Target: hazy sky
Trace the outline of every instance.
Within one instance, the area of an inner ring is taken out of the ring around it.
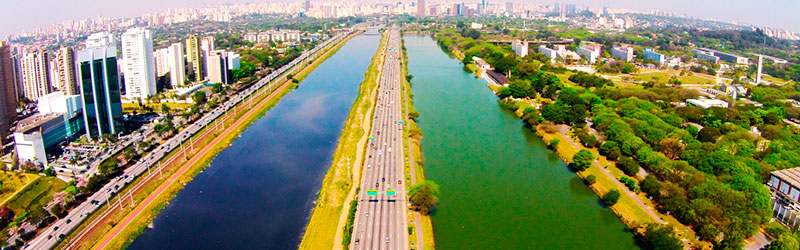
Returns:
[[[253,2],[258,0],[1,0],[4,11],[0,16],[0,37],[5,37],[10,34],[14,34],[66,20],[101,16],[120,17],[126,17],[135,16],[154,11],[161,11],[170,8],[199,7],[208,4]],[[725,21],[739,21],[761,26],[766,25],[772,27],[788,29],[800,34],[800,0],[794,0],[564,0],[559,2],[597,7],[606,6],[612,8],[624,8],[638,10],[660,9],[673,12],[679,15],[686,14],[693,17],[704,18],[712,18]],[[487,0],[491,3],[502,3],[507,1],[546,4],[550,4],[557,1],[533,0]],[[480,0],[461,0],[467,4],[480,2]],[[381,2],[395,2],[398,0],[381,0]],[[437,2],[434,0],[428,0],[428,2]],[[399,0],[406,2],[410,0]]]

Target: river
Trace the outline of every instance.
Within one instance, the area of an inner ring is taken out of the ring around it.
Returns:
[[[419,124],[423,133],[422,148],[426,177],[440,185],[441,191],[440,201],[432,217],[437,249],[636,249],[633,236],[610,210],[602,205],[594,193],[552,152],[546,148],[546,144],[528,128],[510,111],[501,106],[497,98],[486,86],[486,82],[463,70],[458,60],[445,54],[429,36],[407,35],[403,38],[408,51],[410,73],[414,76],[412,89],[416,109],[420,112]]]
[[[380,36],[363,34],[353,38],[336,53],[320,65],[301,82],[299,88],[286,95],[272,109],[242,132],[241,136],[218,155],[206,169],[185,186],[169,204],[154,219],[152,228],[148,228],[130,245],[129,249],[295,249],[299,243],[324,176],[329,168],[345,120],[358,92],[359,85],[379,43]]]

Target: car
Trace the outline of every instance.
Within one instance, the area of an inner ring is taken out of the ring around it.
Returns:
[[[58,225],[57,227],[56,225],[53,229],[53,231],[55,231],[59,229]]]
[[[71,219],[67,219],[66,222],[68,225],[72,220]]]
[[[360,241],[361,240],[357,239],[355,241],[355,245],[358,245]]]
[[[369,212],[366,212],[365,215],[367,218],[369,216]]]
[[[368,169],[371,168],[371,164],[368,164]]]
[[[52,233],[51,235],[48,235],[47,238],[48,240],[52,238],[53,237]]]
[[[389,237],[386,237],[385,242],[388,243],[389,243]]]
[[[385,182],[385,177],[382,177],[382,182]]]
[[[398,180],[398,183],[399,185],[402,184],[402,180]]]
[[[376,183],[376,187],[379,187],[379,183],[377,181]]]

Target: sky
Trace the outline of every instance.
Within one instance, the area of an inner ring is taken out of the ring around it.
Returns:
[[[0,37],[5,37],[10,34],[16,34],[54,23],[58,23],[68,20],[76,20],[101,16],[112,17],[125,17],[138,16],[150,12],[163,11],[169,8],[201,7],[205,5],[211,5],[225,3],[241,3],[254,2],[259,0],[0,0],[5,11],[0,16]],[[800,34],[800,19],[797,15],[800,11],[800,1],[796,0],[566,0],[557,2],[568,3],[574,3],[580,6],[598,7],[621,8],[643,11],[648,11],[652,9],[659,9],[675,13],[680,16],[686,14],[691,17],[704,18],[711,18],[723,21],[737,21],[762,26],[787,29]],[[551,4],[556,1],[536,0],[488,0],[489,3],[503,3],[507,1],[543,4]],[[478,0],[461,0],[468,4],[480,2]],[[379,0],[381,2],[394,2],[398,0]],[[428,0],[429,3],[437,0]],[[410,0],[399,0],[406,2]]]

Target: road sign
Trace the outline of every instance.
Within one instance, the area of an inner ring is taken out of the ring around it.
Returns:
[[[396,191],[391,189],[389,190],[387,190],[386,193],[388,196],[394,196],[396,195]]]
[[[378,192],[377,190],[367,190],[367,195],[372,196],[377,196]]]

